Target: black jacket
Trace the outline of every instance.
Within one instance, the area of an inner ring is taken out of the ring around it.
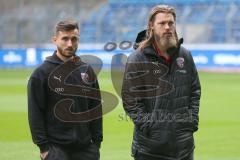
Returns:
[[[125,72],[122,91],[123,105],[126,112],[131,118],[135,124],[132,148],[133,157],[138,151],[152,157],[157,157],[165,159],[174,160],[185,157],[193,151],[194,145],[193,133],[198,129],[198,120],[199,104],[201,92],[200,84],[197,71],[191,55],[189,51],[182,47],[179,48],[178,52],[173,54],[171,58],[171,63],[169,64],[160,56],[159,56],[151,45],[141,50],[138,49],[128,57]]]
[[[71,113],[76,113],[86,111],[91,109],[98,105],[101,106],[101,102],[96,100],[85,97],[74,96],[68,95],[62,95],[49,88],[48,81],[49,76],[54,69],[64,63],[57,56],[55,52],[54,54],[46,59],[43,64],[38,67],[32,74],[28,82],[28,107],[29,123],[32,136],[34,143],[39,146],[41,152],[48,150],[50,144],[55,143],[60,145],[72,147],[76,147],[80,148],[90,144],[94,142],[100,145],[102,138],[102,118],[84,122],[68,122],[60,119],[55,116],[54,109],[55,105],[61,100],[68,98],[74,100],[74,104],[71,108]],[[88,87],[99,89],[97,79],[92,69],[89,65],[85,64],[84,67],[80,67],[72,72],[66,79],[66,84],[79,85],[86,85],[81,77],[81,74],[88,74],[89,78],[93,80]],[[99,99],[102,97],[98,97]]]

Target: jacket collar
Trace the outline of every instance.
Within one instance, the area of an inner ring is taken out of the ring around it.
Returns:
[[[173,52],[170,57],[171,57],[171,60],[168,64],[166,61],[163,56],[162,58],[155,50],[153,46],[154,45],[149,45],[151,46],[148,46],[142,50],[142,53],[147,56],[154,57],[154,59],[156,58],[160,58],[162,62],[168,65],[171,65],[176,59],[179,55],[179,54],[181,46],[179,46],[180,48],[177,49],[172,51]]]
[[[56,64],[63,64],[64,62],[58,57],[56,53],[58,51],[55,50],[52,56],[47,57],[45,61],[48,62]]]
[[[142,50],[142,53],[146,55],[153,56],[157,57],[158,55],[153,46],[154,45],[149,45],[151,46],[148,46]]]

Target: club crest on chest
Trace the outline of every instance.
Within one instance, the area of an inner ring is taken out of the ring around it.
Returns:
[[[85,84],[89,84],[90,83],[89,80],[89,75],[86,73],[81,73],[81,77],[83,81]]]
[[[182,69],[184,66],[184,58],[180,57],[179,56],[176,60],[177,66]]]

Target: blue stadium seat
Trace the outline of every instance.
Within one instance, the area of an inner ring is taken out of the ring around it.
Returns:
[[[82,25],[82,27],[88,29],[83,29],[87,38],[84,40],[94,42],[92,41],[99,42],[128,40],[134,41],[136,36],[139,31],[146,28],[149,10],[154,6],[158,4],[158,2],[153,0],[145,1],[140,1],[142,2],[132,0],[131,2],[126,1],[126,3],[116,2],[118,1],[112,1],[100,7],[100,10],[93,12],[90,20],[88,25]],[[231,5],[230,1],[224,0],[211,0],[213,1],[204,0],[194,1],[190,0],[182,1],[165,0],[161,2],[164,3],[169,4],[175,7],[177,14],[177,23],[186,25],[189,24],[199,24],[209,26],[211,26],[210,35],[208,42],[215,43],[223,43],[227,41],[227,37],[226,35],[228,30],[225,19],[231,9],[230,5]],[[234,37],[236,39],[240,39],[238,26],[237,29],[233,29]],[[100,19],[100,24],[95,22]],[[95,27],[91,27],[92,24]],[[92,39],[90,38],[92,35]]]

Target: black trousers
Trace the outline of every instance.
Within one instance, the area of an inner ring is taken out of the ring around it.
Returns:
[[[84,148],[79,148],[81,149],[75,148],[67,148],[61,147],[57,145],[51,145],[48,154],[44,160],[98,160],[100,159],[100,155],[99,148],[96,144],[90,144],[90,145]]]
[[[136,160],[165,160],[167,159],[157,158],[151,157],[147,155],[139,153],[138,152],[134,158]],[[194,154],[193,151],[190,155],[182,159],[175,159],[178,160],[194,160]]]

